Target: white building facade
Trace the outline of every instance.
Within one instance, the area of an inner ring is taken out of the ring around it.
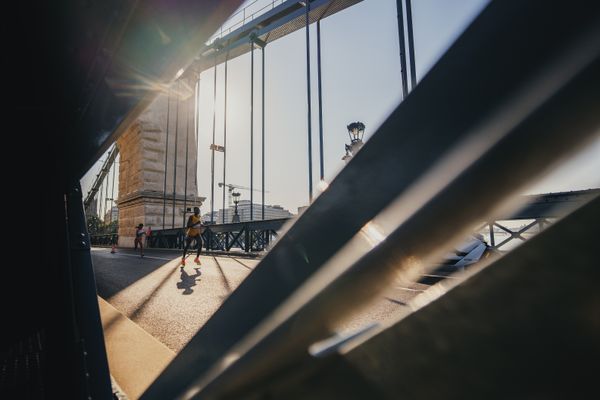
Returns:
[[[294,216],[290,211],[279,205],[265,205],[264,218],[266,220],[285,218],[289,218]],[[214,212],[214,221],[217,225],[223,223],[223,214],[225,218],[225,223],[231,223],[233,219],[235,207],[233,206],[224,210],[222,209]],[[250,215],[250,200],[241,200],[238,204],[238,214],[240,218],[240,222],[246,222],[251,220]],[[262,204],[258,204],[254,203],[252,209],[253,221],[262,220]],[[210,222],[210,213],[206,213],[202,217],[203,222]]]

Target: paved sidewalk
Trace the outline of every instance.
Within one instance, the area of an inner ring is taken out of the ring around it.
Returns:
[[[182,269],[179,264],[180,253],[174,254],[150,249],[146,251],[144,259],[131,250],[117,249],[117,253],[111,254],[109,248],[92,248],[92,258],[99,295],[126,316],[173,351],[178,352],[206,322],[235,288],[244,280],[259,260],[236,258],[225,256],[201,256],[202,266],[194,265],[194,254],[187,257],[187,265]]]

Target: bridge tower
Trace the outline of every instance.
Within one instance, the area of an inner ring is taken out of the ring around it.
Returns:
[[[188,214],[184,209],[195,206],[200,206],[206,197],[198,197],[197,180],[197,145],[194,117],[194,91],[192,82],[182,80],[173,84],[169,90],[159,96],[155,100],[127,130],[117,141],[120,155],[119,168],[119,197],[117,201],[119,209],[119,225],[118,230],[120,247],[133,247],[136,226],[141,223],[153,230],[165,228],[181,228]]]

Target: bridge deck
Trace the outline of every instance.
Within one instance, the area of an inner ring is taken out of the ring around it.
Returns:
[[[215,40],[201,49],[200,54],[186,72],[198,73],[210,68],[217,64],[223,63],[227,59],[232,59],[250,52],[250,34],[255,33],[257,38],[267,44],[305,27],[305,9],[300,0],[288,0],[224,36]],[[310,5],[309,20],[311,24],[337,13],[363,0],[313,0]]]
[[[194,256],[189,256],[185,268],[179,268],[179,251],[170,252],[147,250],[144,259],[138,257],[133,250],[118,249],[117,254],[111,254],[109,249],[94,248],[92,254],[99,295],[146,331],[175,352],[179,352],[221,305],[228,296],[248,275],[260,260],[223,256],[201,256],[201,267],[193,263]],[[410,287],[395,286],[383,295],[369,309],[358,312],[340,326],[340,330],[351,330],[391,318],[395,313],[406,306],[406,302],[429,286],[417,283]]]

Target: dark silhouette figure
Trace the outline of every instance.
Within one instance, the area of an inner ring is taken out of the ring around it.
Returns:
[[[181,269],[180,282],[177,282],[177,288],[185,290],[181,293],[184,295],[188,295],[194,292],[193,291],[192,287],[196,285],[196,279],[201,276],[201,272],[198,267],[193,269],[197,272],[193,275],[188,275],[182,267]]]

